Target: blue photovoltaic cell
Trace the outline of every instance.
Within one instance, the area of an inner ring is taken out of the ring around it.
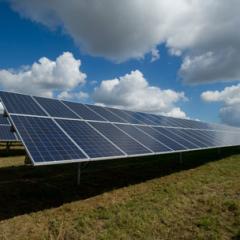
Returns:
[[[141,123],[149,125],[154,125],[154,121],[153,121],[148,117],[147,116],[148,114],[143,113],[139,112],[135,112],[125,111],[126,112],[132,116],[139,121],[137,122],[140,123],[141,125]]]
[[[0,126],[0,141],[17,141],[17,137],[15,135],[11,130],[11,126],[1,125]]]
[[[156,130],[150,127],[146,126],[139,126],[136,128],[139,128],[162,143],[163,143],[173,150],[178,151],[182,150],[186,150],[187,148],[180,143],[175,141],[170,137],[166,136],[159,131]]]
[[[69,108],[79,115],[82,119],[87,120],[104,121],[108,121],[84,105],[79,103],[75,103],[66,101],[63,101]]]
[[[136,141],[135,140],[131,138],[126,134],[110,123],[104,123],[94,122],[89,123],[93,126],[105,136],[109,139],[121,149],[126,153],[129,155],[134,155],[151,153],[151,152]]]
[[[72,111],[67,107],[60,101],[58,100],[45,98],[39,97],[34,97],[37,101],[48,113],[51,117],[71,118],[75,119],[79,119],[79,117]]]
[[[118,116],[119,116],[122,120],[123,118],[126,123],[137,124],[145,124],[140,120],[136,119],[133,115],[129,114],[129,112],[123,110],[111,108],[106,108],[110,111]]]
[[[45,112],[44,112],[32,98],[31,96],[19,94],[4,92],[0,92],[0,97],[8,113],[14,113],[31,115],[46,116]]]
[[[195,133],[196,131],[199,136],[203,136],[206,141],[208,141],[208,143],[209,147],[214,146],[220,146],[225,145],[224,140],[225,139],[221,139],[220,135],[219,137],[216,131],[199,130],[194,130],[194,133],[192,134],[197,134]]]
[[[206,147],[219,146],[222,144],[218,142],[217,139],[214,139],[214,142],[212,138],[208,137],[209,136],[205,134],[200,130],[196,130],[186,129],[188,130],[184,130],[190,135],[194,137],[200,141],[204,143],[205,143]]]
[[[0,125],[10,125],[10,124],[7,117],[6,117],[2,114],[0,114]]]
[[[198,148],[206,148],[208,145],[200,140],[200,139],[195,137],[195,136],[191,134],[185,129],[174,129],[174,133],[175,133],[187,140],[193,144]]]
[[[148,114],[150,119],[150,120],[154,122],[154,125],[163,126],[171,126],[167,120],[168,119],[162,116],[150,114]]]
[[[150,149],[154,152],[167,152],[172,151],[172,150],[163,144],[159,142],[153,138],[146,134],[142,131],[136,128],[135,126],[131,125],[120,124],[116,124],[116,126],[134,138]]]
[[[91,105],[87,105],[90,109],[94,111],[106,119],[111,122],[116,122],[125,123],[127,122],[116,115],[109,111],[105,108],[99,106]]]
[[[115,157],[124,155],[121,151],[112,144],[85,122],[81,121],[67,120],[57,120],[57,121],[60,125],[75,142],[86,152],[89,157],[94,158],[101,158],[105,157],[116,156]]]
[[[199,148],[199,147],[183,136],[175,132],[176,129],[171,128],[155,127],[153,128],[156,130],[160,133],[170,138],[175,140],[177,142],[183,145],[188,149],[194,149]]]
[[[85,156],[79,148],[73,144],[73,143],[65,134],[54,122],[52,119],[46,118],[35,117],[19,116],[15,115],[11,116],[11,117],[16,128],[26,148],[30,154],[32,159],[35,164],[40,164],[46,162],[51,162],[69,160],[76,161],[82,160],[86,160]]]

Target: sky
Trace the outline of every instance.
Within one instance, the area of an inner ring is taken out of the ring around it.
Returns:
[[[197,119],[209,122],[214,122],[240,126],[240,19],[239,15],[240,7],[240,0],[202,0],[181,0],[177,1],[169,0],[124,0],[120,1],[112,0],[54,0],[50,1],[24,0],[0,0],[0,89],[11,91],[101,105],[166,115],[175,117]]]

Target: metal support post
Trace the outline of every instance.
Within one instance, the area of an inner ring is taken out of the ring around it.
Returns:
[[[10,148],[10,143],[8,141],[6,144],[6,151],[9,152]]]
[[[221,154],[221,148],[218,148],[218,155],[220,158]]]
[[[182,153],[179,153],[179,163],[182,164],[183,162]]]
[[[77,186],[80,186],[81,178],[81,163],[78,163],[77,168]]]

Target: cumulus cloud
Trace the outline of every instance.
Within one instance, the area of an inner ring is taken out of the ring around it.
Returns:
[[[45,57],[39,59],[39,61],[34,63],[30,66],[25,66],[18,71],[9,69],[11,70],[0,69],[0,87],[8,90],[42,96],[52,97],[55,92],[63,92],[68,91],[76,87],[85,83],[86,75],[80,71],[81,61],[74,58],[72,54],[68,52],[65,52],[54,61],[51,60]]]
[[[151,50],[151,62],[154,62],[160,58],[160,54],[158,49],[156,48],[155,48]]]
[[[157,87],[151,86],[140,71],[136,70],[124,76],[110,80],[105,80],[101,82],[100,86],[96,87],[94,92],[92,96],[96,103],[102,105],[132,110],[139,111],[162,114],[170,116],[177,117],[185,118],[186,114],[178,107],[175,105],[180,101],[187,100],[183,92],[178,92],[171,90],[163,90]]]
[[[223,105],[220,109],[220,110],[219,114],[222,121],[224,123],[235,126],[239,126],[240,128],[240,84],[229,87],[226,87],[224,90],[220,91],[207,91],[202,93],[201,96],[204,101],[209,102],[221,102],[224,104]]]
[[[64,91],[60,93],[57,97],[57,98],[65,100],[70,100],[74,99],[75,100],[84,101],[88,99],[89,98],[89,94],[85,92],[82,91],[78,92],[74,92]]]
[[[239,12],[240,10],[240,4],[239,0],[213,0],[209,1],[189,0],[123,0],[119,1],[109,0],[77,0],[79,1],[71,0],[67,1],[63,0],[40,1],[36,0],[8,0],[11,4],[13,8],[23,16],[45,25],[51,28],[61,27],[66,33],[70,34],[78,45],[87,52],[93,55],[102,56],[117,61],[123,61],[132,58],[143,58],[146,53],[151,53],[153,49],[162,44],[166,45],[170,53],[176,56],[182,56],[183,62],[180,72],[180,74],[186,83],[196,83],[217,81],[236,80],[240,80],[240,31],[238,31],[240,24]]]

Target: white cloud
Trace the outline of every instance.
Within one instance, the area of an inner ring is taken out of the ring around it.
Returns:
[[[149,84],[140,71],[136,70],[124,76],[110,80],[105,80],[101,82],[100,86],[96,88],[92,96],[96,103],[99,104],[114,107],[122,108],[131,110],[148,112],[162,114],[176,117],[180,117],[185,118],[186,114],[178,107],[175,106],[179,101],[186,100],[186,98],[183,92],[176,92],[172,90],[163,90],[157,87],[151,86]]]
[[[232,80],[240,80],[240,31],[238,30],[240,25],[240,0],[213,0],[209,1],[189,0],[123,0],[119,1],[109,0],[71,0],[67,1],[63,0],[20,0],[8,0],[12,5],[13,9],[17,11],[23,16],[45,25],[51,28],[58,27],[62,27],[66,33],[70,34],[78,45],[84,50],[92,55],[103,56],[118,61],[122,61],[132,58],[143,58],[146,53],[149,53],[158,46],[163,43],[168,47],[171,54],[178,56],[182,54],[183,60],[183,64],[180,70],[180,75],[184,78],[185,82],[192,83]]]
[[[89,94],[85,92],[82,91],[78,92],[74,92],[64,91],[60,93],[57,97],[57,98],[65,100],[73,100],[73,99],[75,100],[84,101],[88,99],[89,98]]]
[[[222,121],[224,123],[235,126],[240,126],[240,84],[229,87],[226,87],[224,90],[220,91],[207,91],[202,93],[201,96],[204,101],[209,102],[221,102],[224,104],[223,105],[220,109],[219,114]]]
[[[65,52],[54,61],[50,60],[46,57],[40,58],[38,62],[33,63],[32,66],[26,66],[18,71],[10,70],[0,69],[0,86],[6,90],[19,92],[50,97],[52,97],[55,91],[68,91],[73,89],[76,87],[85,83],[86,75],[80,71],[81,64],[80,60],[75,59],[71,53]]]
[[[158,49],[156,48],[155,48],[151,50],[151,62],[154,62],[160,58],[160,54]]]

